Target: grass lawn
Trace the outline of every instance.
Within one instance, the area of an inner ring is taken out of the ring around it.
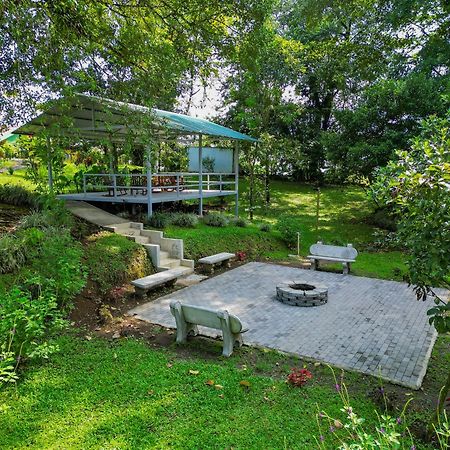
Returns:
[[[167,236],[185,239],[185,250],[188,257],[195,259],[211,254],[223,251],[245,251],[251,259],[285,260],[289,253],[296,252],[287,248],[276,229],[277,218],[283,215],[289,215],[298,220],[298,229],[301,233],[301,246],[300,251],[303,256],[307,256],[310,245],[320,240],[330,244],[341,245],[351,243],[360,251],[357,261],[352,267],[353,273],[357,275],[397,280],[401,280],[406,269],[402,253],[398,251],[376,251],[373,247],[375,227],[366,222],[372,211],[370,203],[362,189],[355,186],[344,186],[322,187],[321,192],[321,208],[318,233],[316,230],[316,194],[312,186],[293,182],[273,181],[271,186],[272,204],[266,212],[260,209],[255,218],[255,223],[243,228],[232,226],[221,228],[208,227],[202,224],[193,229],[170,226],[165,230]],[[260,223],[269,223],[272,227],[269,232],[259,231]],[[245,216],[246,203],[242,201],[241,215]],[[247,185],[243,180],[240,185],[240,190],[245,192]],[[232,213],[233,206],[230,200],[226,211]],[[329,265],[332,270],[341,270],[340,265]],[[213,200],[209,204],[212,209],[218,203]]]
[[[100,449],[173,448],[289,448],[316,449],[315,438],[320,435],[315,417],[318,404],[330,414],[341,417],[341,403],[330,379],[328,383],[321,383],[315,380],[303,388],[291,388],[281,379],[256,374],[254,368],[243,366],[239,355],[228,359],[178,358],[172,349],[154,350],[141,341],[130,339],[109,342],[103,339],[88,340],[67,336],[57,339],[62,351],[49,362],[29,367],[21,383],[0,393],[0,448],[96,448]],[[354,396],[354,408],[372,424],[375,419],[374,404],[365,396],[360,393]],[[283,357],[274,354],[265,358],[266,365],[275,366]],[[250,389],[239,385],[244,379],[250,383]],[[336,444],[332,434],[327,433],[328,442]],[[223,388],[206,385],[209,379]],[[351,380],[361,376],[353,374]]]

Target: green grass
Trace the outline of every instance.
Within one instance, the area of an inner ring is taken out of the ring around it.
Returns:
[[[289,387],[283,380],[257,375],[250,369],[244,370],[236,367],[236,359],[207,361],[203,358],[179,359],[172,350],[154,350],[134,339],[111,343],[105,340],[83,340],[66,336],[58,339],[61,350],[50,362],[29,367],[24,379],[16,388],[7,389],[0,393],[0,442],[2,449],[45,448],[133,449],[140,448],[291,448],[316,449],[314,437],[319,435],[316,422],[317,402],[331,414],[341,416],[341,404],[331,384],[322,385],[314,382],[302,389]],[[362,393],[354,396],[354,406],[370,423],[375,419],[374,406]],[[224,387],[220,389],[205,384],[208,379]],[[248,390],[239,384],[244,379],[252,384]],[[199,371],[197,375],[189,374],[189,370]],[[333,437],[330,433],[327,438],[331,445]]]
[[[296,250],[287,248],[276,229],[277,219],[282,215],[289,215],[297,219],[301,238],[300,252],[304,257],[308,254],[310,245],[320,240],[327,244],[344,245],[351,243],[360,251],[357,261],[352,267],[352,272],[356,275],[374,277],[386,279],[401,280],[406,270],[404,255],[398,251],[377,251],[369,250],[374,240],[373,234],[376,228],[365,222],[373,210],[364,191],[356,186],[323,187],[321,190],[319,227],[316,231],[316,193],[312,186],[291,182],[273,181],[271,187],[272,202],[270,208],[266,211],[259,209],[255,217],[255,223],[245,228],[230,226],[222,228],[209,227],[200,223],[194,230],[170,226],[165,231],[168,237],[184,238],[186,255],[191,258],[197,259],[203,256],[224,251],[244,251],[252,259],[284,260]],[[259,225],[264,222],[271,224],[271,232],[263,232],[259,230]],[[341,265],[324,266],[329,270],[342,271]],[[247,205],[241,201],[241,215],[245,216]],[[232,201],[228,200],[227,212],[231,213],[233,209]],[[245,181],[241,181],[240,190],[244,192],[247,188]],[[211,200],[209,206],[217,205],[217,200]]]
[[[17,170],[11,175],[7,173],[0,173],[0,184],[8,184],[19,185],[27,188],[31,190],[34,190],[36,186],[32,182],[31,180],[27,179],[26,174],[26,168]]]

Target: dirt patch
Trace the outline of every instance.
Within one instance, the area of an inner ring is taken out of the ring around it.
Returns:
[[[8,205],[0,203],[0,234],[2,233],[11,232],[15,230],[19,224],[22,218],[29,213],[28,209],[23,207]]]

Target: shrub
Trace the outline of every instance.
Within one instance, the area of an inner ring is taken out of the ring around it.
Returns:
[[[276,227],[280,233],[282,238],[288,246],[290,248],[295,248],[297,244],[297,233],[300,232],[300,225],[298,219],[291,216],[281,216],[278,220]]]
[[[231,224],[235,226],[244,228],[248,226],[248,223],[246,219],[241,217],[237,217],[230,220]]]
[[[86,265],[89,271],[89,277],[97,286],[100,292],[105,293],[112,288],[134,279],[140,278],[147,275],[152,272],[152,268],[147,256],[145,248],[121,235],[107,232],[101,232],[91,236],[88,240],[88,246],[85,252]]]
[[[73,225],[74,222],[73,217],[69,211],[62,204],[58,202],[50,209],[44,209],[40,211],[35,211],[23,218],[19,228],[24,229],[32,228],[45,229],[54,227],[70,229]]]
[[[266,232],[270,232],[271,228],[269,224],[265,223],[261,224],[259,228],[261,230],[259,231]]]
[[[177,226],[187,228],[195,228],[195,227],[198,223],[198,218],[195,214],[189,213],[175,213],[171,215],[170,219],[170,223]]]
[[[26,256],[25,249],[21,240],[17,236],[13,235],[6,234],[0,238],[0,252],[1,256],[0,261],[0,273],[8,273],[13,272],[17,270],[24,265],[26,260]]]
[[[213,213],[209,213],[211,214],[208,214],[203,217],[203,221],[206,225],[214,227],[224,227],[228,225],[228,220],[224,215]]]
[[[13,381],[17,380],[16,368],[18,363],[23,358],[47,357],[58,348],[47,341],[47,335],[64,327],[66,323],[62,319],[55,294],[49,290],[39,290],[37,295],[16,286],[5,293],[0,301],[0,383]]]
[[[151,227],[156,228],[164,228],[168,225],[170,224],[170,215],[165,213],[160,213],[156,212],[158,213],[154,213],[151,217],[147,219],[145,223]]]
[[[0,185],[0,203],[3,203],[18,206],[23,206],[35,208],[39,208],[42,203],[42,198],[37,194],[28,190],[21,186],[14,185],[8,184]]]

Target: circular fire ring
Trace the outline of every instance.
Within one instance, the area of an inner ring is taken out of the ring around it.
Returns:
[[[293,281],[289,282],[285,282],[276,286],[276,296],[279,301],[288,305],[306,307],[319,306],[327,303],[328,297],[328,288],[324,286],[314,285],[301,281]]]

